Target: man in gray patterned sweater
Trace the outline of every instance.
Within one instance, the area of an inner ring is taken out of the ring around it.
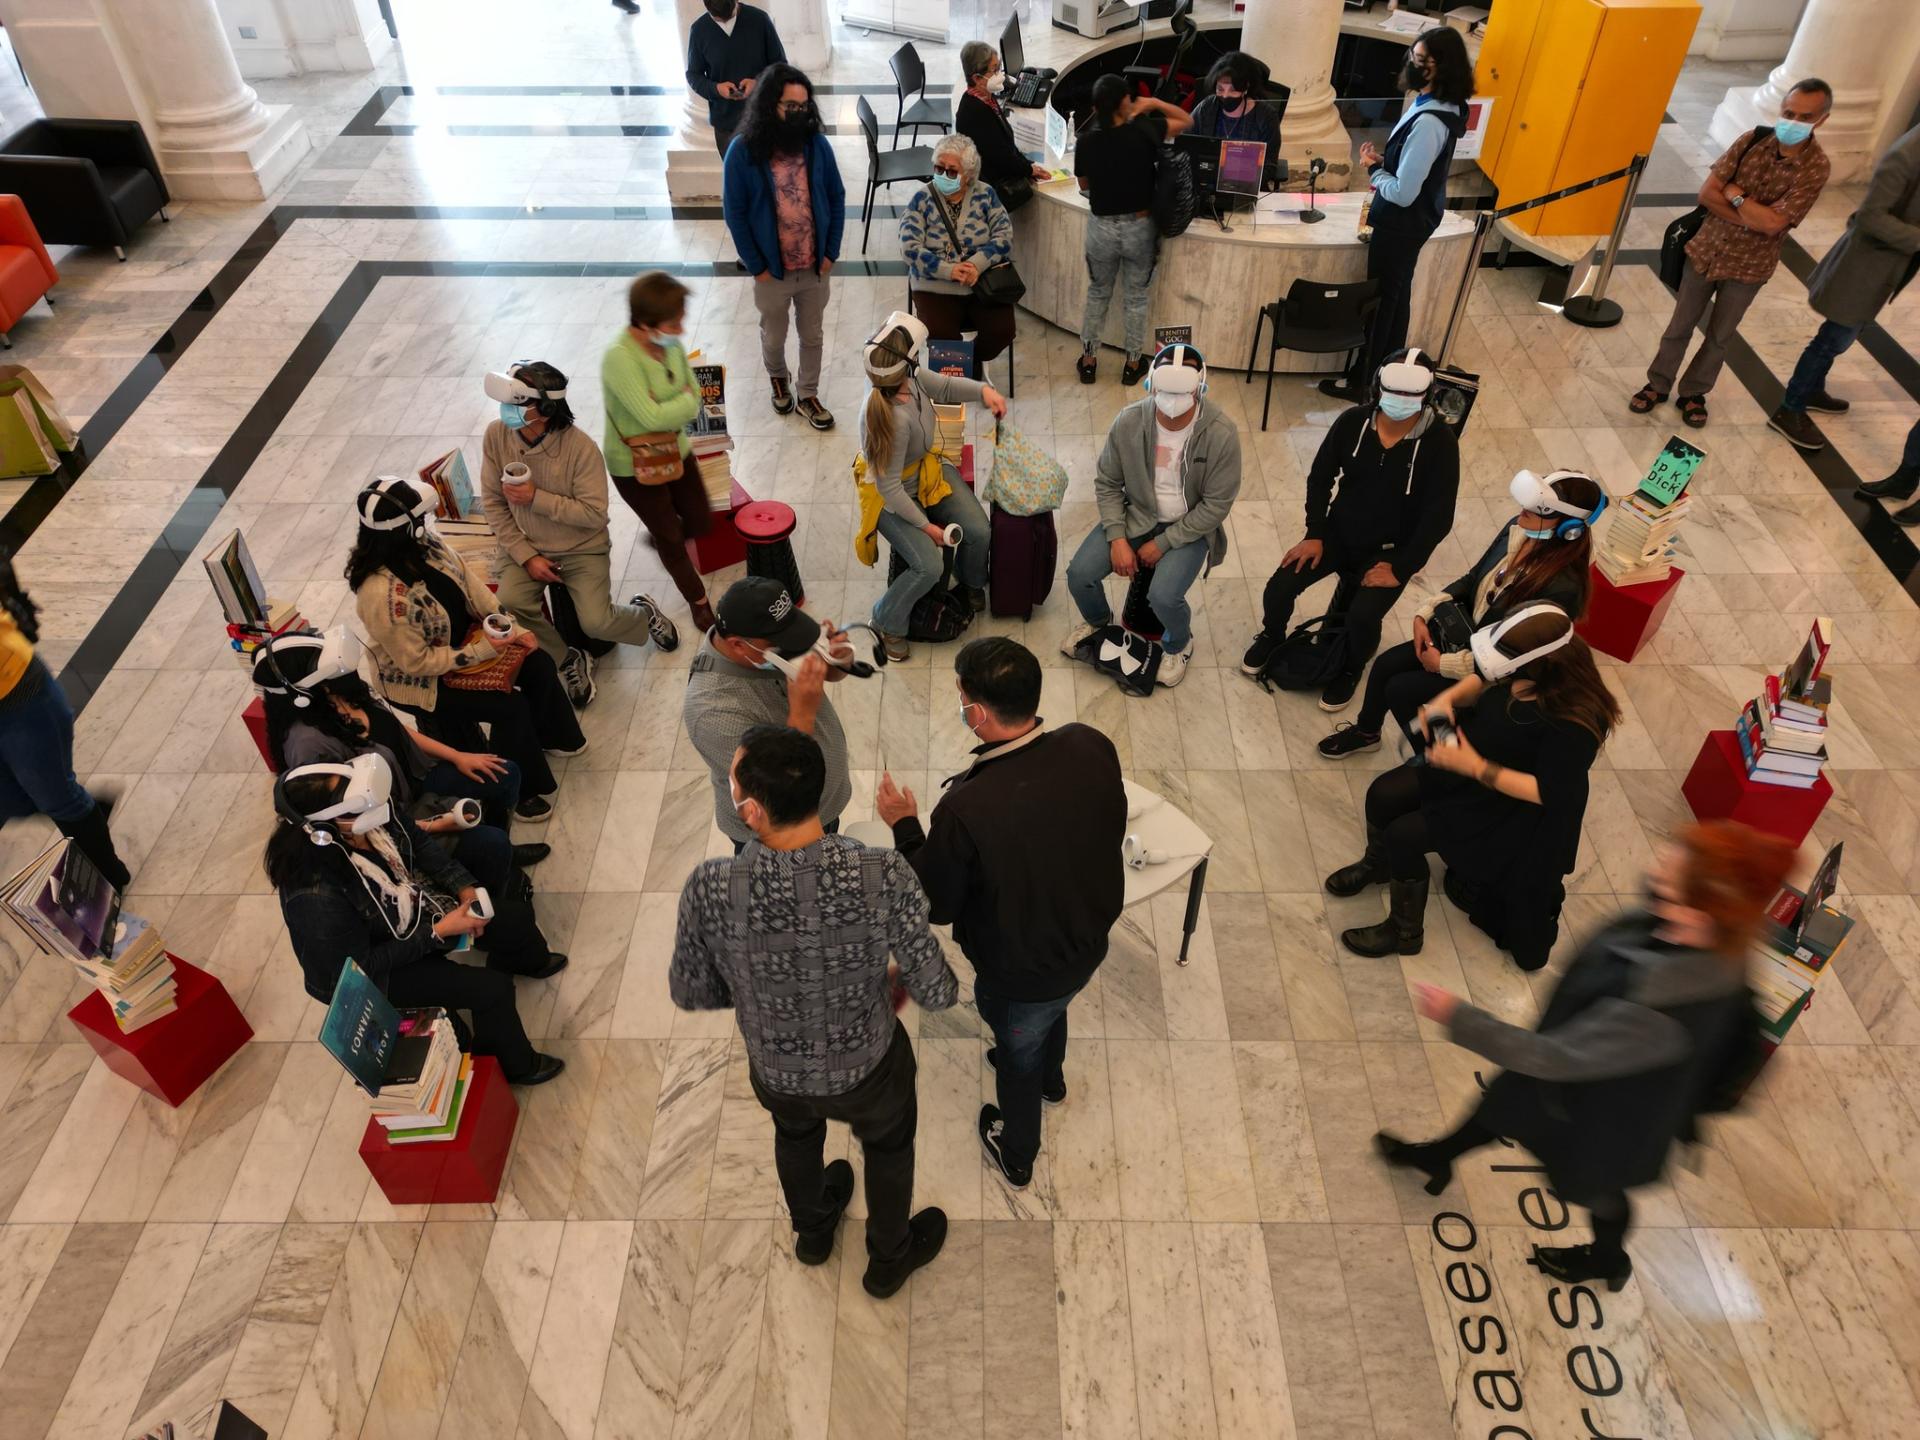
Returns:
[[[909,1038],[894,1014],[903,990],[928,1011],[951,1007],[958,985],[930,928],[928,901],[904,857],[823,832],[819,813],[827,766],[818,742],[796,729],[763,725],[747,732],[734,756],[730,777],[731,802],[754,836],[733,859],[708,860],[694,870],[682,892],[669,984],[674,1005],[687,1010],[733,1008],[746,1045],[754,1094],[774,1118],[776,1166],[796,1232],[795,1257],[819,1265],[830,1258],[839,1221],[853,1190],[852,1166],[843,1159],[823,1167],[826,1120],[847,1122],[861,1143],[866,1165],[868,1293],[886,1299],[938,1253],[946,1234],[946,1216],[935,1206],[910,1215],[917,1120],[916,1063]]]

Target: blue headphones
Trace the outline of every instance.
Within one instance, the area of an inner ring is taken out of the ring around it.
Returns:
[[[1509,488],[1510,497],[1524,510],[1545,520],[1556,514],[1566,517],[1555,521],[1552,533],[1557,540],[1574,541],[1588,532],[1607,507],[1609,501],[1603,488],[1599,486],[1599,500],[1591,512],[1586,512],[1561,500],[1552,487],[1555,482],[1564,478],[1592,479],[1580,471],[1556,470],[1543,477],[1524,469],[1514,475]]]

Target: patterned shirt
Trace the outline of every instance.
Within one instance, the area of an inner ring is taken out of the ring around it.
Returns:
[[[775,197],[777,230],[783,270],[789,273],[812,269],[815,262],[814,220],[805,152],[789,155],[776,152],[769,158]]]
[[[773,851],[753,841],[735,858],[706,861],[695,869],[682,891],[669,982],[672,1000],[680,1009],[734,1009],[754,1073],[766,1088],[781,1094],[839,1095],[859,1084],[887,1054],[895,1028],[887,957],[897,959],[904,988],[924,1009],[948,1009],[957,999],[957,982],[929,925],[929,904],[910,864],[897,851],[869,849],[853,839],[831,835],[795,851]]]
[[[1789,153],[1771,133],[1750,146],[1751,132],[1734,143],[1711,167],[1711,174],[1782,216],[1789,231],[1803,220],[1828,180],[1831,165],[1816,137]],[[1755,284],[1765,284],[1777,266],[1786,231],[1775,237],[1733,223],[1709,213],[1686,250],[1694,269],[1709,281],[1729,280]]]

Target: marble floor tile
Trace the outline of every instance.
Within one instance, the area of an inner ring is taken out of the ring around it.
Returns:
[[[1132,1315],[1123,1225],[1116,1221],[1058,1221],[1053,1224],[1054,1264],[1058,1301],[1059,1372],[1062,1433],[1083,1440],[1141,1437],[1140,1413],[1132,1374],[1114,1364],[1115,1357],[1132,1353]]]
[[[1262,1435],[1288,1440],[1295,1434],[1286,1364],[1261,1226],[1250,1224],[1195,1224],[1192,1231],[1206,1330],[1215,1418],[1221,1436]]]
[[[517,1434],[535,1440],[588,1440],[593,1435],[623,1284],[623,1261],[631,1249],[633,1224],[628,1221],[577,1221],[566,1224],[554,1264],[551,1294],[564,1298],[564,1304],[547,1304],[529,1370]]]
[[[1331,1440],[1337,1436],[1376,1436],[1352,1306],[1333,1227],[1323,1224],[1265,1224],[1262,1228],[1282,1347],[1285,1356],[1295,1433],[1305,1440]]]
[[[460,1356],[481,1269],[489,1250],[491,1224],[472,1222],[429,1222],[423,1229],[388,1341],[378,1380],[371,1395],[361,1433],[362,1437],[405,1437],[429,1434],[439,1425]]]
[[[1851,1429],[1782,1272],[1763,1231],[1696,1231],[1696,1241],[1711,1283],[1730,1324],[1768,1418],[1777,1433],[1851,1434]]]
[[[1183,1223],[1151,1222],[1125,1225],[1124,1238],[1133,1345],[1133,1368],[1142,1435],[1207,1437],[1218,1434],[1200,1278],[1194,1250],[1193,1227]]]
[[[501,1221],[492,1227],[478,1274],[437,1429],[443,1437],[472,1436],[479,1440],[515,1434],[552,1283],[564,1225],[558,1221]]]
[[[56,1416],[143,1234],[140,1226],[128,1224],[75,1225],[67,1231],[57,1259],[34,1295],[23,1296],[23,1304],[30,1302],[0,1369],[0,1411],[25,1434],[44,1436]]]
[[[1059,1433],[1061,1426],[1061,1368],[1056,1301],[1054,1227],[1044,1223],[992,1221],[983,1226],[983,1367],[992,1398],[985,1404],[982,1434],[989,1440],[1013,1440],[1026,1435]]]
[[[340,1269],[314,1337],[311,1352],[285,1424],[284,1434],[318,1440],[337,1440],[359,1433],[384,1359],[385,1344],[404,1291],[423,1227],[417,1223],[357,1224],[340,1262]]]
[[[278,1240],[261,1286],[253,1301],[224,1382],[225,1395],[258,1423],[277,1427],[285,1424],[354,1230],[347,1224],[314,1225],[290,1223],[278,1228]]]
[[[914,1440],[954,1440],[982,1433],[988,1377],[985,1362],[983,1224],[975,1220],[952,1222],[938,1261],[917,1274],[911,1286],[906,1432]],[[1044,1230],[1044,1222],[998,1222],[1022,1224]],[[995,1392],[1001,1389],[1002,1376],[994,1375]]]

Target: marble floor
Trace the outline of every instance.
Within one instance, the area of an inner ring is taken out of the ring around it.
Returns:
[[[720,850],[706,777],[677,720],[688,651],[609,656],[584,724],[593,748],[567,766],[537,883],[543,922],[572,967],[519,993],[528,1029],[571,1064],[561,1081],[528,1094],[504,1186],[489,1207],[392,1207],[355,1154],[365,1105],[325,1053],[258,853],[272,822],[268,783],[238,717],[248,693],[194,559],[144,601],[139,577],[241,527],[273,590],[322,623],[351,613],[340,571],[357,486],[476,439],[490,411],[477,377],[511,357],[544,356],[575,376],[580,423],[598,431],[597,354],[621,323],[624,278],[649,263],[694,265],[691,342],[731,367],[738,470],[754,493],[793,503],[810,610],[835,619],[865,612],[880,585],[848,556],[850,427],[862,389],[856,346],[903,293],[890,234],[835,274],[825,394],[843,428],[815,436],[761,403],[754,317],[717,220],[671,216],[659,183],[659,138],[465,136],[465,126],[673,124],[674,99],[404,95],[363,122],[415,133],[343,135],[382,87],[672,84],[667,6],[631,21],[588,3],[530,35],[520,6],[396,0],[403,50],[374,74],[261,82],[264,97],[300,106],[317,152],[267,206],[182,205],[117,264],[95,251],[61,255],[63,304],[15,329],[16,352],[106,444],[30,535],[17,566],[45,610],[45,657],[80,690],[77,769],[122,796],[113,829],[137,877],[130,904],[240,1001],[255,1041],[177,1111],[114,1078],[64,1019],[83,991],[0,935],[0,1434],[11,1440],[137,1436],[164,1419],[197,1438],[221,1395],[288,1440],[1031,1437],[1474,1437],[1498,1434],[1865,1440],[1920,1428],[1920,737],[1920,630],[1909,593],[1813,470],[1765,426],[1765,400],[1814,326],[1801,281],[1784,266],[1745,323],[1749,353],[1718,387],[1676,608],[1645,653],[1605,671],[1628,718],[1597,764],[1561,949],[1630,899],[1658,840],[1688,815],[1677,788],[1706,730],[1725,725],[1820,613],[1836,621],[1833,796],[1802,857],[1843,839],[1855,938],[1746,1106],[1640,1201],[1635,1278],[1618,1294],[1556,1290],[1525,1259],[1566,1217],[1517,1153],[1476,1155],[1437,1200],[1373,1163],[1373,1130],[1436,1131],[1474,1094],[1477,1065],[1412,1012],[1409,984],[1437,981],[1512,1019],[1532,1017],[1552,975],[1523,976],[1436,895],[1421,956],[1358,961],[1332,938],[1379,903],[1327,899],[1319,877],[1358,852],[1360,794],[1384,753],[1339,767],[1312,750],[1328,721],[1307,696],[1262,693],[1235,673],[1266,574],[1299,532],[1305,468],[1335,411],[1297,380],[1277,387],[1271,428],[1258,430],[1258,389],[1222,372],[1209,394],[1240,422],[1247,469],[1228,560],[1198,592],[1198,659],[1180,689],[1135,701],[1057,655],[1071,609],[1060,586],[1030,623],[982,622],[1028,642],[1047,665],[1044,714],[1104,728],[1131,775],[1171,796],[1216,839],[1192,965],[1177,967],[1181,905],[1167,896],[1129,913],[1073,1019],[1068,1104],[1050,1113],[1035,1185],[1017,1195],[982,1171],[972,1117],[992,1085],[974,1012],[907,1013],[922,1067],[918,1197],[952,1217],[947,1251],[890,1303],[860,1289],[860,1200],[827,1267],[793,1261],[760,1110],[728,1014],[677,1014],[664,992],[674,901],[690,865]],[[1483,271],[1455,357],[1485,379],[1467,436],[1457,526],[1405,603],[1462,571],[1503,516],[1515,467],[1582,465],[1625,492],[1678,421],[1624,411],[1669,308],[1643,256],[1711,156],[1695,138],[1723,88],[1765,67],[1696,66],[1683,75],[1615,284],[1629,317],[1617,330],[1579,331],[1538,307],[1538,270]],[[838,686],[864,817],[880,760],[925,796],[965,753],[938,646],[875,681]],[[1062,554],[1090,527],[1095,450],[1125,391],[1068,379],[1073,339],[1024,317],[1012,419],[1070,468]],[[1855,412],[1827,427],[1842,465],[1866,479],[1890,469],[1916,400],[1862,347],[1834,371]],[[894,41],[837,29],[831,84],[873,83]],[[629,515],[615,513],[615,564],[631,587],[671,594]],[[1861,191],[1835,186],[1796,238],[1819,256]],[[38,820],[0,831],[0,869],[20,864],[52,833]],[[1911,352],[1920,299],[1906,297],[1881,322]],[[48,498],[25,481],[6,484],[9,526]],[[190,314],[196,338],[159,367],[148,352]],[[1074,42],[1028,19],[1031,50],[1057,60]],[[952,69],[953,47],[922,46],[934,73]],[[958,0],[955,37],[986,27]]]

